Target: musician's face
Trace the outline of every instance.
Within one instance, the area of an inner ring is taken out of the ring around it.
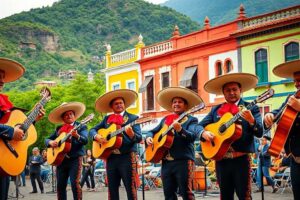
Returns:
[[[75,120],[75,116],[74,112],[70,110],[71,111],[66,111],[63,115],[62,120],[63,118],[64,123],[69,124],[73,123]]]
[[[125,110],[125,106],[124,101],[122,98],[116,98],[116,100],[115,98],[111,104],[111,107],[113,111],[113,112],[118,114],[124,111]]]
[[[1,92],[4,86],[4,84],[5,72],[2,70],[0,70],[0,90]]]
[[[186,111],[187,107],[187,105],[183,99],[178,97],[174,97],[176,98],[173,98],[172,103],[172,108],[174,113],[179,114],[184,113],[182,112]]]
[[[241,94],[241,89],[237,83],[228,83],[224,86],[223,91],[224,97],[228,103],[233,103],[237,102],[240,98]]]
[[[300,72],[296,73],[294,75],[294,83],[296,88],[299,89],[300,89]]]

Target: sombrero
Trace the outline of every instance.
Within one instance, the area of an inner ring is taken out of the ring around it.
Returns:
[[[286,62],[276,66],[273,70],[273,73],[277,76],[284,78],[293,78],[294,73],[296,72],[300,72],[300,60],[296,60],[292,61]]]
[[[13,60],[12,60],[5,58],[0,58],[0,70],[3,70],[5,73],[4,81],[5,83],[14,81],[18,79],[24,74],[25,70],[25,68],[19,63]]]
[[[101,96],[96,100],[95,105],[96,110],[103,113],[107,113],[112,112],[112,108],[110,106],[111,101],[117,98],[122,98],[124,99],[125,109],[135,102],[138,97],[138,95],[135,91],[128,89],[117,89],[119,90],[114,90],[106,93]]]
[[[258,81],[258,77],[252,74],[248,73],[227,73],[229,74],[222,75],[210,80],[205,83],[204,88],[208,93],[211,93],[219,95],[223,94],[223,93],[222,89],[225,84],[232,82],[236,82],[240,84],[243,92],[244,92],[251,89],[255,87]]]
[[[83,103],[77,102],[72,102],[66,103],[64,102],[59,106],[52,110],[48,117],[49,121],[53,123],[63,123],[62,116],[62,114],[68,111],[74,111],[75,115],[75,119],[77,119],[83,114],[85,110],[85,106]]]
[[[169,111],[172,111],[172,100],[176,97],[182,98],[186,100],[188,104],[187,107],[187,109],[189,109],[199,104],[203,101],[199,95],[195,92],[189,89],[182,87],[167,87],[158,92],[157,96],[157,100],[160,106]]]

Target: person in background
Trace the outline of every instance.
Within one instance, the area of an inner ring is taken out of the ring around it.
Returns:
[[[90,149],[88,149],[86,150],[86,154],[83,158],[83,162],[82,163],[83,167],[83,171],[82,178],[80,184],[82,188],[84,184],[85,183],[86,183],[88,191],[95,191],[95,183],[94,176],[95,166],[96,162],[94,156],[93,158],[92,153]],[[91,186],[89,180],[89,178],[91,182]]]
[[[37,193],[37,189],[35,180],[37,180],[41,193],[44,193],[44,190],[43,183],[41,179],[41,166],[43,162],[43,160],[39,152],[39,151],[38,147],[34,147],[32,151],[32,155],[33,154],[29,159],[29,169],[31,182],[33,190],[29,193]]]

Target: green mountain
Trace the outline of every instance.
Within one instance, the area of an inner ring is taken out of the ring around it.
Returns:
[[[151,4],[140,0],[62,0],[55,3],[50,7],[45,7],[37,9],[33,9],[28,12],[23,12],[0,20],[0,57],[6,57],[14,59],[25,65],[27,71],[24,77],[19,81],[7,85],[6,90],[15,89],[27,90],[33,87],[32,83],[38,80],[52,80],[59,81],[57,73],[61,70],[75,69],[86,74],[90,69],[94,72],[100,69],[101,61],[105,51],[104,45],[108,43],[111,44],[113,53],[133,47],[138,41],[138,35],[143,34],[145,44],[149,44],[170,38],[175,24],[179,26],[182,34],[194,31],[200,28],[198,24],[194,22],[188,17],[169,8]]]
[[[258,15],[264,13],[275,11],[283,8],[300,4],[300,0],[283,0],[285,1],[277,0],[169,0],[161,5],[163,5],[174,9],[190,17],[201,24],[203,24],[205,17],[208,16],[210,20],[210,23],[214,25],[226,23],[227,22],[236,19],[240,4],[244,5],[247,17]]]

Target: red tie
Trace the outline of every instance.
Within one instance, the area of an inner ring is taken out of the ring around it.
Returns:
[[[111,123],[118,125],[122,125],[123,123],[123,117],[119,114],[111,114],[108,118],[107,123],[109,124],[113,124]]]
[[[13,109],[13,104],[9,101],[8,96],[3,94],[0,94],[0,110],[3,111],[7,111],[11,109],[12,107]]]
[[[217,112],[219,116],[223,116],[225,113],[229,112],[234,115],[239,112],[239,109],[236,104],[228,103],[224,103],[218,110]]]
[[[165,124],[169,126],[175,121],[173,120],[175,120],[180,116],[176,114],[171,114],[167,116],[166,115]]]

